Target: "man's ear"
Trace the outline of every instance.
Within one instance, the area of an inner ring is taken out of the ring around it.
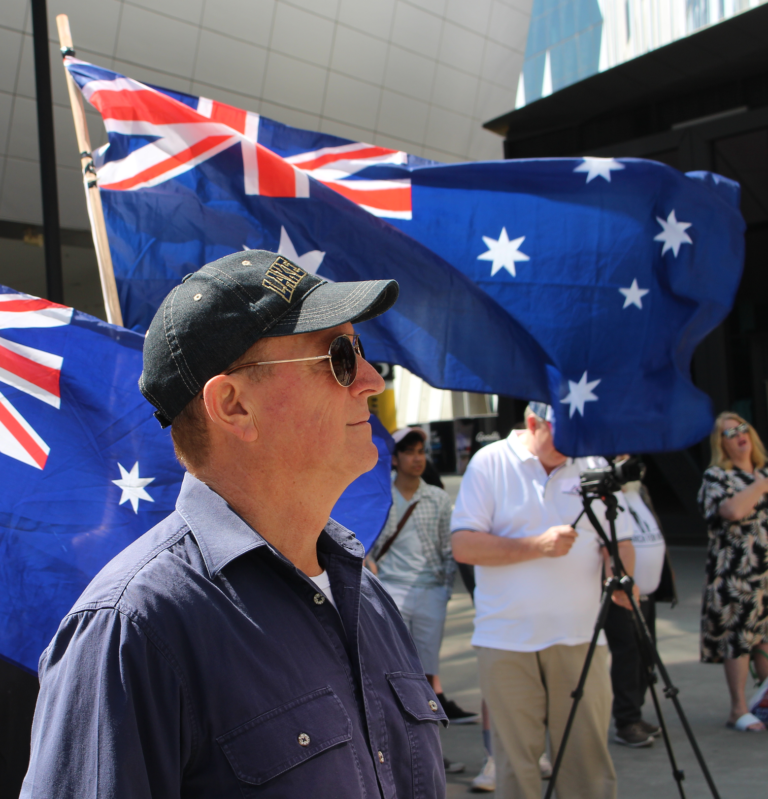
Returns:
[[[538,420],[536,416],[532,414],[532,415],[528,416],[525,421],[527,430],[532,434],[534,434],[536,430],[537,426]]]
[[[217,428],[245,442],[255,441],[258,437],[258,428],[252,392],[247,390],[249,386],[247,376],[239,375],[218,375],[210,379],[205,385],[203,391],[203,398],[208,416]]]

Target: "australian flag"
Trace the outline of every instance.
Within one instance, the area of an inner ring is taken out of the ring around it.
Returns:
[[[222,255],[245,248],[273,249],[329,280],[396,278],[402,295],[392,312],[361,326],[370,358],[401,364],[436,387],[502,394],[547,402],[554,407],[556,446],[570,455],[672,450],[688,446],[708,434],[712,421],[710,402],[690,381],[690,361],[696,345],[729,311],[741,276],[744,230],[737,183],[709,173],[685,175],[664,165],[644,160],[587,157],[442,165],[392,150],[293,128],[217,102],[143,84],[69,57],[65,64],[85,96],[102,114],[110,140],[95,156],[123,315],[128,326],[143,331],[163,297],[185,274]]]
[[[0,655],[32,671],[62,619],[91,579],[118,552],[173,511],[184,471],[175,459],[169,430],[162,430],[152,415],[153,410],[140,393],[137,383],[142,365],[143,335],[107,324],[79,311],[0,287],[0,471],[3,487],[0,503]],[[389,436],[377,422],[373,434],[380,453],[378,466],[352,484],[333,510],[333,518],[354,531],[368,548],[384,525],[391,501]]]

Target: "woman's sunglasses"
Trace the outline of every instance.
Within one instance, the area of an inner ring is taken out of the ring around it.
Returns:
[[[722,436],[728,439],[732,439],[741,434],[746,434],[749,430],[749,425],[746,423],[742,423],[732,428],[726,429],[722,431]]]
[[[350,387],[357,377],[357,356],[365,358],[363,347],[359,335],[347,334],[342,334],[332,341],[327,355],[294,359],[244,363],[227,370],[223,374],[228,375],[240,369],[252,366],[279,364],[318,360],[330,360],[332,373],[341,387]]]

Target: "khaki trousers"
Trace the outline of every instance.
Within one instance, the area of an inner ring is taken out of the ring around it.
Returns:
[[[481,690],[491,714],[493,751],[496,768],[496,799],[541,799],[543,788],[537,761],[546,748],[546,731],[548,727],[554,763],[572,703],[571,692],[576,688],[588,647],[584,644],[573,646],[556,645],[537,652],[517,652],[477,647]],[[612,697],[607,666],[607,646],[597,646],[568,741],[556,785],[557,799],[616,799],[617,781],[607,742]]]

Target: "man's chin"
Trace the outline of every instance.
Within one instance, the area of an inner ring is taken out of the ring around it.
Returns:
[[[354,475],[353,480],[370,471],[378,464],[379,454],[377,447],[370,438],[367,446],[360,446],[355,448],[359,455],[355,458],[354,463],[355,477]]]

